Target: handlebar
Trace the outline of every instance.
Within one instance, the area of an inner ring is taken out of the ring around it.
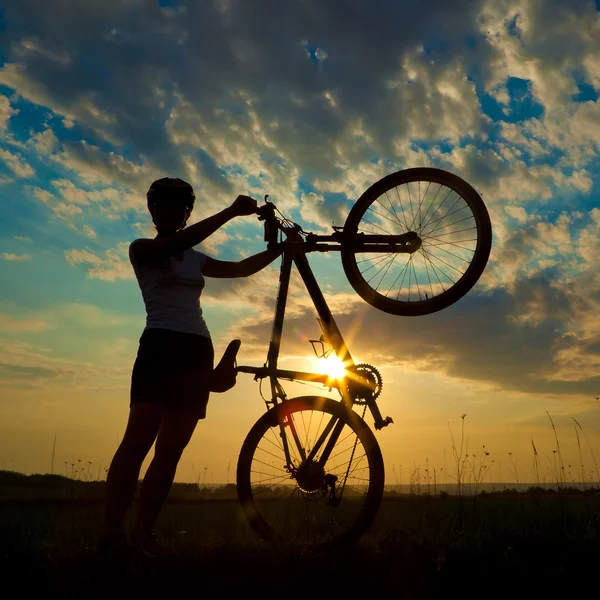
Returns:
[[[407,232],[402,234],[392,235],[362,233],[346,234],[343,227],[333,226],[333,234],[324,235],[305,232],[300,225],[289,220],[282,215],[278,218],[275,204],[267,200],[269,195],[265,195],[265,204],[257,208],[256,212],[259,221],[264,221],[264,241],[268,243],[266,247],[271,248],[279,244],[279,231],[287,238],[292,238],[296,241],[302,241],[303,236],[302,252],[340,252],[345,248],[355,252],[386,253],[394,252],[403,253],[415,253],[420,247],[420,240],[415,232]]]
[[[269,244],[278,244],[279,221],[275,214],[275,205],[267,200],[268,195],[265,195],[265,204],[259,207],[256,212],[259,215],[258,220],[265,221],[264,228],[264,240]]]

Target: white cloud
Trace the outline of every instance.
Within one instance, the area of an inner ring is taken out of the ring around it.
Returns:
[[[93,94],[86,92],[58,101],[54,98],[52,92],[29,75],[26,63],[5,63],[0,70],[0,83],[16,90],[21,97],[35,104],[47,107],[57,114],[64,117],[69,122],[81,122],[94,129],[99,136],[109,142],[115,142],[115,139],[105,127],[116,122],[116,117],[109,112],[98,107]]]
[[[92,227],[88,225],[84,225],[82,228],[83,234],[92,239],[96,239],[98,237],[96,232]]]
[[[516,125],[505,125],[504,130],[520,129],[544,146],[564,152],[566,162],[578,167],[589,163],[597,152],[600,133],[600,109],[597,103],[580,103],[571,99],[579,91],[575,77],[578,73],[585,76],[593,85],[597,80],[600,51],[597,41],[600,30],[600,15],[591,2],[553,2],[547,7],[537,2],[510,1],[501,3],[489,1],[482,4],[480,16],[481,31],[495,52],[488,66],[487,89],[495,96],[506,102],[509,94],[506,87],[509,76],[530,81],[533,98],[544,107],[544,120],[534,120]],[[516,31],[509,27],[516,17]]]
[[[123,242],[118,244],[116,248],[104,251],[104,256],[100,256],[88,250],[72,249],[65,252],[65,257],[70,266],[85,265],[87,269],[89,277],[100,279],[107,281],[114,281],[122,279],[131,279],[134,277],[128,255],[129,242]]]
[[[1,258],[7,261],[26,261],[31,260],[31,255],[27,254],[22,254],[18,255],[13,253],[9,253],[3,252],[5,253],[0,254],[0,258]]]
[[[57,150],[59,143],[58,139],[52,129],[47,128],[42,131],[35,134],[27,140],[26,146],[34,151],[39,156],[45,158],[51,157],[53,153]]]
[[[36,174],[31,166],[23,157],[16,153],[12,153],[6,149],[0,148],[0,159],[20,178],[29,178]]]
[[[5,130],[10,119],[14,115],[18,114],[19,111],[11,106],[8,98],[4,95],[0,95],[0,130]]]
[[[232,236],[222,229],[219,229],[200,244],[197,248],[200,251],[209,255],[218,255],[220,252],[220,247],[232,240]],[[192,225],[192,222],[188,223]]]
[[[26,188],[29,193],[44,204],[51,210],[55,217],[59,218],[67,222],[70,226],[75,227],[75,219],[83,214],[81,207],[61,200],[56,196],[47,190],[34,186],[27,186]]]
[[[237,193],[268,194],[283,210],[296,211],[309,223],[341,225],[350,205],[366,188],[391,171],[412,166],[438,165],[460,174],[482,194],[492,216],[495,237],[491,261],[479,287],[500,304],[502,336],[517,344],[514,328],[535,327],[545,335],[527,338],[542,356],[532,372],[542,373],[542,361],[558,360],[571,380],[585,357],[593,355],[594,302],[578,304],[576,298],[599,292],[597,224],[584,226],[572,213],[556,217],[559,198],[592,221],[595,215],[581,208],[593,199],[600,134],[600,103],[573,101],[578,77],[597,87],[600,82],[599,17],[591,2],[522,2],[517,0],[450,3],[434,0],[426,5],[389,3],[362,12],[336,0],[319,2],[318,19],[301,3],[271,2],[269,11],[254,11],[249,3],[218,2],[190,5],[184,17],[171,9],[158,20],[156,11],[140,8],[134,25],[123,3],[93,4],[75,13],[67,25],[60,10],[21,0],[14,13],[34,31],[11,28],[13,47],[0,74],[0,80],[22,97],[50,109],[68,127],[82,127],[88,141],[61,141],[51,129],[33,135],[9,160],[20,177],[33,175],[24,152],[32,152],[62,172],[49,189],[26,188],[61,218],[96,241],[101,219],[116,220],[129,211],[138,213],[133,229],[151,236],[143,197],[150,181],[168,173],[189,178],[198,193],[198,212],[209,213],[229,204]],[[476,378],[470,366],[458,367],[464,356],[499,380],[503,365],[526,387],[528,376],[507,357],[487,361],[437,339],[421,348],[414,330],[418,364]],[[272,273],[238,282],[214,282],[212,301],[270,316],[274,286]],[[133,277],[123,243],[112,250],[71,249],[64,255],[71,265],[86,267],[90,276],[113,280]],[[483,112],[478,93],[483,87],[510,120],[517,118],[519,105],[508,83],[516,77],[525,80],[532,100],[541,107],[541,114],[514,122],[493,123]],[[543,328],[569,327],[587,349],[575,351]],[[213,235],[204,246],[212,253],[235,241],[235,229]],[[76,48],[85,40],[86,56],[98,70],[85,69],[79,54],[62,49],[65,38]],[[299,287],[292,295],[292,309],[300,320],[307,306]],[[0,122],[7,123],[13,110],[4,100],[0,103]],[[309,38],[319,61],[306,60],[303,42]],[[560,277],[562,295],[543,276]],[[184,44],[188,62],[171,61]],[[283,18],[289,23],[285,36],[276,36]],[[30,23],[27,14],[35,5],[37,20]],[[253,323],[267,326],[267,318],[253,316]],[[298,182],[312,184],[314,192],[304,192]],[[569,303],[574,312],[568,317],[560,302]],[[482,340],[479,353],[495,351]],[[359,23],[362,36],[347,36]],[[329,193],[343,194],[348,200],[330,199]],[[387,356],[399,336],[388,341]],[[134,56],[144,55],[144,69]],[[106,73],[99,86],[97,72]]]

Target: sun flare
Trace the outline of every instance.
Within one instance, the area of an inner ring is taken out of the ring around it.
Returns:
[[[342,380],[347,374],[345,367],[344,362],[335,355],[332,355],[327,358],[318,358],[318,365],[319,373],[325,374],[332,379]]]

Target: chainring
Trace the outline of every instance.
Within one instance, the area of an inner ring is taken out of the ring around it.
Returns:
[[[351,394],[353,395],[355,404],[362,405],[366,404],[377,399],[381,393],[383,385],[382,377],[379,371],[373,366],[366,363],[361,363],[354,366],[353,372],[361,381],[353,380],[351,375],[348,379],[348,387]]]

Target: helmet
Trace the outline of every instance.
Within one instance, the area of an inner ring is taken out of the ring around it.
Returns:
[[[190,210],[194,206],[195,196],[192,186],[180,178],[173,178],[165,177],[155,181],[151,185],[147,193],[147,205],[149,209],[158,203],[164,201],[172,201],[185,203]]]

